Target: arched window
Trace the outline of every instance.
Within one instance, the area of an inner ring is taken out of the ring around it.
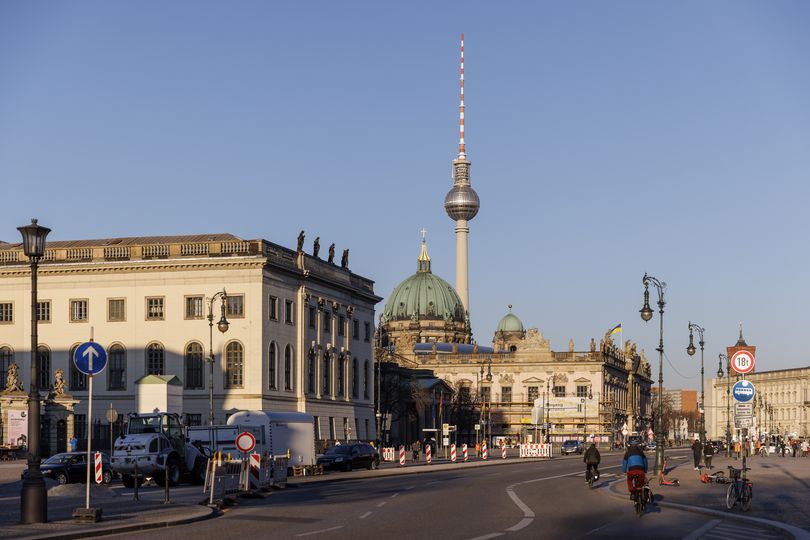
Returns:
[[[88,380],[86,375],[77,369],[74,359],[75,352],[79,346],[78,344],[71,347],[69,351],[68,363],[69,367],[69,389],[72,391],[86,391],[88,387]]]
[[[37,349],[39,377],[39,389],[42,390],[49,389],[51,385],[50,383],[51,379],[51,350],[44,346],[39,346]]]
[[[364,398],[367,399],[369,398],[369,382],[370,377],[369,362],[367,359],[364,364],[364,380],[363,384],[364,390]]]
[[[108,351],[108,390],[126,390],[126,351],[122,345],[118,344],[113,344]]]
[[[273,390],[277,389],[277,347],[275,343],[271,342],[269,346],[268,361],[269,389]]]
[[[226,360],[226,388],[243,388],[243,383],[244,353],[242,344],[236,342],[232,342],[227,345],[225,354]]]
[[[341,354],[338,358],[338,386],[337,393],[339,397],[343,397],[345,393],[346,370],[347,362],[345,355]]]
[[[323,360],[323,387],[322,394],[325,396],[331,395],[331,369],[330,354],[328,351],[324,353]]]
[[[147,374],[163,375],[165,368],[165,351],[162,345],[158,343],[152,343],[147,346],[146,353],[146,360]]]
[[[285,348],[284,363],[284,390],[292,390],[292,366],[293,354],[292,347],[288,344]]]
[[[316,390],[315,384],[316,370],[316,354],[311,348],[308,355],[308,393],[314,394]]]
[[[352,368],[351,372],[352,382],[352,398],[358,398],[359,384],[359,380],[358,382],[359,377],[358,362],[357,358],[354,358],[352,362]]]
[[[0,347],[0,385],[4,385],[7,378],[8,370],[9,366],[13,363],[13,351],[8,347]]]
[[[184,361],[185,369],[185,384],[187,389],[196,389],[203,388],[203,373],[204,369],[203,365],[204,357],[204,353],[203,346],[197,342],[192,342],[187,345],[185,352],[185,357]]]

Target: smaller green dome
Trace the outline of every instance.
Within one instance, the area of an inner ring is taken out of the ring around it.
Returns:
[[[500,321],[495,332],[524,332],[524,327],[520,319],[511,312],[512,305],[509,305],[509,312]]]

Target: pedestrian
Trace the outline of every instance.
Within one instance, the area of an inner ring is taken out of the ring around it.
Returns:
[[[694,463],[694,470],[699,471],[700,469],[700,463],[702,451],[702,446],[700,442],[699,438],[696,437],[691,447],[693,453]]]
[[[703,447],[703,454],[704,462],[706,467],[711,470],[712,468],[711,461],[712,463],[712,458],[714,454],[714,449],[711,443],[707,442]]]
[[[415,440],[412,444],[411,447],[413,459],[413,461],[418,461],[421,447],[419,440]]]
[[[70,451],[72,452],[76,452],[78,448],[78,441],[75,435],[74,434],[69,441],[70,447]]]
[[[792,457],[795,458],[797,453],[797,442],[799,441],[794,440],[791,445],[792,447]]]
[[[741,448],[741,444],[739,440],[735,440],[733,444],[733,448],[734,458],[736,460],[740,458]]]

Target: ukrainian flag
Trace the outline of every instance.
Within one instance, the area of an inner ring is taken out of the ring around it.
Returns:
[[[610,330],[610,334],[611,336],[617,333],[621,333],[622,331],[622,325],[621,323],[617,325]]]

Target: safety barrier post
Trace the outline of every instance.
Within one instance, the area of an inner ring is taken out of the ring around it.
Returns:
[[[501,441],[501,455],[502,459],[506,459],[507,457],[507,451],[505,443],[502,439]]]
[[[483,460],[487,460],[488,458],[488,450],[486,441],[483,441],[482,444],[482,456]]]
[[[466,443],[462,443],[462,448],[463,462],[467,462],[468,460],[468,447]]]
[[[456,464],[457,458],[457,453],[456,446],[455,444],[451,444],[450,451],[451,462]]]
[[[431,464],[432,460],[432,454],[431,445],[429,444],[427,445],[426,446],[426,461],[428,465]]]
[[[404,445],[400,445],[399,462],[400,466],[404,466],[405,464],[405,449]]]

